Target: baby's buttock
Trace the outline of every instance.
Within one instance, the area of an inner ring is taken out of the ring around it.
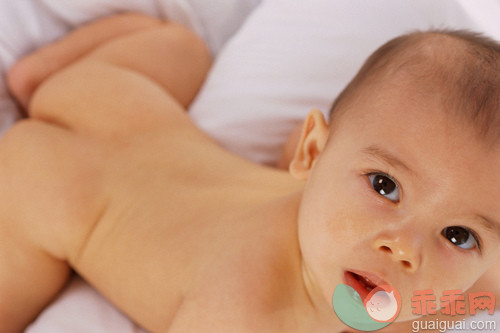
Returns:
[[[0,182],[3,189],[0,193],[0,207],[4,218],[12,221],[20,229],[54,256],[60,258],[71,256],[88,230],[88,225],[95,221],[100,210],[102,176],[97,162],[99,154],[88,141],[63,128],[39,121],[31,119],[18,122],[0,139]]]

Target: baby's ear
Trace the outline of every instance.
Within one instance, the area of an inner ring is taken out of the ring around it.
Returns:
[[[318,110],[311,110],[304,122],[300,139],[292,161],[289,168],[290,174],[297,179],[302,180],[306,180],[311,169],[325,145],[328,137],[329,129],[322,112]]]

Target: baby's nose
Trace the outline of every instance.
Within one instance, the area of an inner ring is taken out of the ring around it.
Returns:
[[[403,236],[395,236],[391,237],[378,237],[373,244],[375,249],[391,257],[392,261],[399,263],[403,270],[410,273],[417,271],[421,262],[421,256],[412,239],[408,237],[408,240]]]

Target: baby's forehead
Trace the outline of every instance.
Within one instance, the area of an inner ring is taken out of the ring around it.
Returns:
[[[450,35],[439,33],[429,33],[415,36],[414,40],[410,39],[403,45],[378,66],[372,74],[373,83],[369,85],[371,89],[380,89],[380,81],[390,80],[394,83],[393,87],[403,96],[413,92],[413,99],[418,98],[432,100],[440,104],[443,111],[475,130],[477,135],[490,143],[498,142],[500,138],[500,45],[493,41],[474,35]],[[424,112],[420,115],[425,118],[429,115]]]

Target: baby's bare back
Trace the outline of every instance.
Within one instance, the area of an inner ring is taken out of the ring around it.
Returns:
[[[247,223],[242,217],[247,210],[270,196],[265,190],[251,184],[236,170],[249,171],[245,162],[234,160],[205,139],[193,133],[184,139],[182,133],[173,138],[165,131],[127,139],[123,145],[114,143],[103,163],[103,204],[99,208],[98,221],[86,222],[89,230],[85,237],[85,243],[70,263],[79,273],[128,314],[154,331],[166,327],[173,321],[181,306],[185,306],[185,299],[193,297],[194,290],[207,288],[203,280],[210,274],[219,274],[217,280],[238,279],[236,275],[228,276],[213,264],[225,261],[224,254],[234,248],[234,243],[240,244],[246,233],[238,223]]]

